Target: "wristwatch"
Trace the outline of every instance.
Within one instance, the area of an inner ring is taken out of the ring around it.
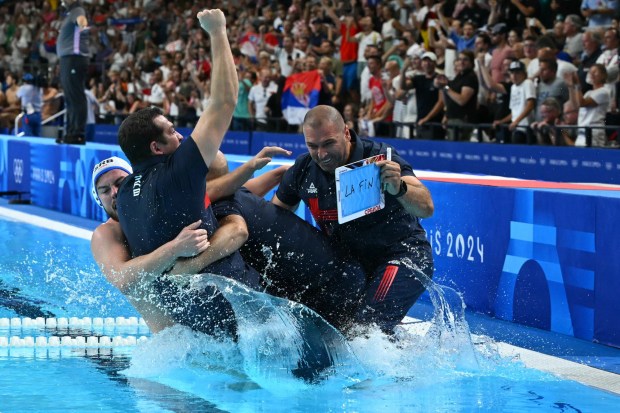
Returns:
[[[407,193],[408,188],[406,183],[401,179],[400,189],[398,193],[394,195],[395,198],[399,198],[403,196],[406,192]]]
[[[444,88],[445,91],[449,91],[450,89],[451,88],[447,85],[445,85]]]

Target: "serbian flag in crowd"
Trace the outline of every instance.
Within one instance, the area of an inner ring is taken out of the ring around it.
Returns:
[[[243,35],[239,41],[240,49],[241,53],[247,56],[252,57],[256,57],[258,53],[258,46],[260,38],[258,34],[252,32],[248,32]]]
[[[321,78],[318,70],[313,70],[290,75],[287,79],[284,86],[282,97],[282,108],[283,116],[289,124],[296,125],[302,124],[304,117],[309,110],[317,105],[321,86]]]

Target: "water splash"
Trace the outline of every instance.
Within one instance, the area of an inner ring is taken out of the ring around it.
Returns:
[[[7,285],[18,289],[23,298],[37,304],[48,316],[62,316],[78,314],[88,316],[114,316],[120,311],[126,314],[138,315],[119,291],[109,285],[95,264],[88,249],[82,245],[78,247],[66,242],[62,244],[34,239],[27,248],[13,248],[11,260],[4,259],[0,265],[3,280]],[[26,317],[30,314],[19,314]]]
[[[195,287],[199,287],[201,283],[216,286],[231,304],[238,322],[238,348],[244,359],[244,372],[261,386],[277,394],[284,394],[306,388],[311,384],[318,384],[327,380],[331,383],[339,382],[349,385],[366,378],[366,374],[343,336],[316,313],[303,305],[284,299],[251,290],[226,278],[212,275],[196,279]]]

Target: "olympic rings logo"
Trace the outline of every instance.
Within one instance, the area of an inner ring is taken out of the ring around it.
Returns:
[[[24,164],[23,159],[19,159],[15,158],[14,160],[13,158],[13,171],[15,182],[15,183],[20,184],[22,183],[22,179],[24,174]]]

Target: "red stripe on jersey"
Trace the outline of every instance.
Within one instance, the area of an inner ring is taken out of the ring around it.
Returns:
[[[318,204],[318,198],[309,198],[308,201],[310,211],[317,223],[328,221],[337,221],[338,217],[337,209],[321,210]]]
[[[211,205],[211,201],[207,193],[205,193],[204,202],[204,207],[207,208]]]

